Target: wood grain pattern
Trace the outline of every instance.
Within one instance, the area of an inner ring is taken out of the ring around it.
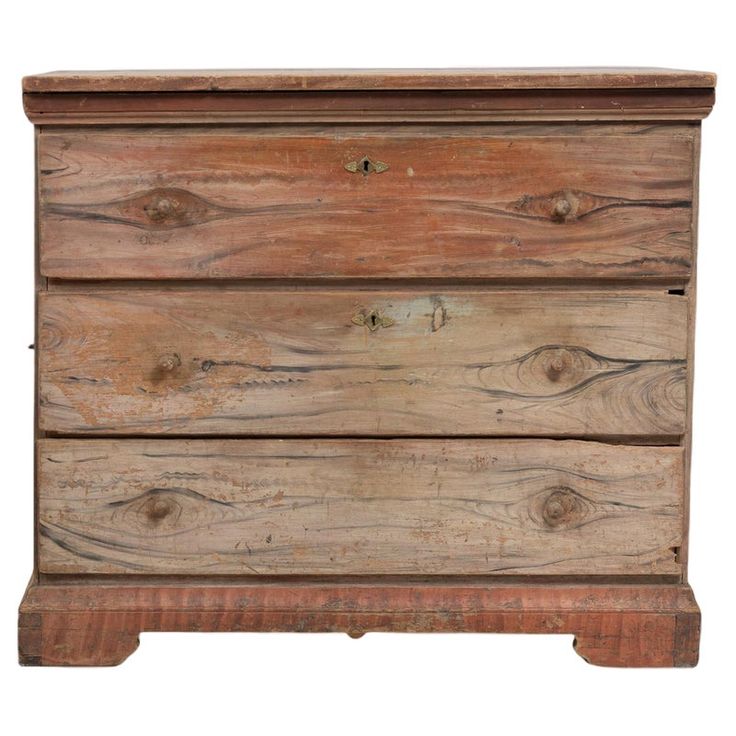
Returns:
[[[463,291],[459,292],[179,290],[145,291],[54,292],[40,295],[40,427],[49,432],[110,434],[447,435],[579,435],[678,436],[685,430],[687,299],[663,291]]]
[[[577,574],[680,574],[676,552],[682,541],[682,449],[616,446],[577,441],[409,440],[240,440],[146,441],[140,440],[42,440],[39,449],[39,571],[46,573],[144,573],[289,575],[366,574]]]
[[[556,134],[530,135],[529,129],[507,126],[497,135],[458,128],[413,134],[411,128],[389,128],[377,133],[357,133],[326,126],[306,134],[258,128],[203,129],[73,130],[42,132],[39,139],[40,270],[44,276],[62,278],[110,278],[485,277],[688,278],[691,266],[691,214],[694,131],[686,126],[644,128],[633,134],[603,135],[580,126],[561,127]],[[365,176],[345,171],[345,165],[366,155],[388,163],[387,172]]]
[[[689,585],[593,585],[584,583],[543,585],[385,583],[381,584],[180,584],[169,581],[164,584],[92,585],[76,582],[30,586],[21,605],[19,620],[19,654],[22,665],[115,665],[136,650],[141,631],[295,631],[347,632],[354,636],[370,631],[441,632],[560,633],[575,634],[574,649],[590,663],[607,666],[648,667],[680,667],[697,665],[700,630],[700,612]]]
[[[414,89],[431,89],[440,90],[463,89],[642,88],[714,87],[717,79],[713,73],[675,69],[644,67],[548,67],[542,68],[375,69],[292,69],[87,71],[57,71],[27,76],[23,80],[23,91],[28,92],[79,92],[92,93],[203,91],[272,91]]]

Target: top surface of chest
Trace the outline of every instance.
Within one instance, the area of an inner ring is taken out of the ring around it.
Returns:
[[[121,92],[224,91],[264,91],[425,90],[582,89],[601,89],[714,88],[716,78],[713,73],[687,70],[647,67],[476,68],[445,69],[277,69],[217,70],[55,71],[27,77],[23,80],[23,91],[29,93],[52,92]]]

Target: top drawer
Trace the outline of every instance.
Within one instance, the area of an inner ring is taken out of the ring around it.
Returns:
[[[546,277],[630,278],[647,277],[687,278],[690,272],[695,127],[685,125],[586,125],[393,126],[389,127],[232,127],[42,128],[39,137],[39,226],[41,274],[59,278],[368,278],[415,277],[505,278]]]

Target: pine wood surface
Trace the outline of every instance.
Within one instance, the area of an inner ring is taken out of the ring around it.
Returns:
[[[43,276],[61,278],[324,278],[351,277],[578,278],[687,277],[691,270],[694,133],[692,126],[634,128],[603,133],[595,126],[566,126],[534,132],[527,127],[479,128],[387,128],[375,133],[332,126],[299,133],[287,128],[73,130],[42,132],[39,141],[40,268]],[[349,173],[344,166],[368,156],[390,167],[379,174]]]
[[[675,437],[685,431],[686,389],[687,299],[664,291],[520,290],[442,292],[209,290],[142,290],[42,293],[39,305],[40,345],[39,385],[41,429],[58,433],[132,434],[411,435],[509,435]]]
[[[616,446],[593,442],[558,441],[414,440],[290,440],[104,441],[44,440],[39,447],[40,571],[48,573],[265,574],[275,575],[384,574],[580,574],[679,574],[682,515],[682,449]]]

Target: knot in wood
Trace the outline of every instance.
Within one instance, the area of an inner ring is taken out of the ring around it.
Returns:
[[[552,215],[555,220],[564,221],[571,212],[572,210],[572,204],[567,197],[562,197],[557,199],[554,205]]]
[[[158,361],[158,368],[162,371],[167,372],[171,372],[181,365],[181,359],[178,353],[174,353],[161,356]]]
[[[144,512],[149,521],[153,523],[157,523],[161,521],[173,511],[173,505],[168,499],[159,497],[153,497],[147,501],[144,507]]]
[[[145,205],[144,210],[149,218],[155,222],[160,222],[165,220],[173,215],[177,215],[181,209],[181,205],[178,201],[167,196],[158,195],[153,198],[150,204]]]
[[[580,511],[577,496],[570,488],[557,488],[547,498],[542,509],[542,517],[546,525],[553,528],[556,528],[569,523],[574,520]]]
[[[557,355],[551,359],[547,365],[546,372],[549,379],[554,382],[558,381],[562,373],[563,373],[567,366],[566,362],[561,355]]]

